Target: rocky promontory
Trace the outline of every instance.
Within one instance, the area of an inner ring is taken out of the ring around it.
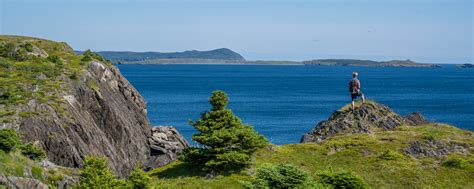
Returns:
[[[304,135],[301,140],[302,143],[311,142],[320,142],[338,134],[357,133],[371,133],[377,130],[391,130],[402,125],[419,125],[429,123],[420,113],[413,113],[405,117],[399,115],[386,106],[375,102],[366,102],[366,103],[358,105],[354,111],[351,110],[350,105],[348,105],[334,112],[327,120],[319,122],[314,129]]]
[[[32,142],[45,150],[48,160],[60,166],[73,167],[83,167],[85,156],[107,157],[109,165],[114,172],[122,177],[127,176],[137,164],[150,168],[164,165],[176,159],[176,154],[186,147],[187,143],[175,129],[169,127],[159,128],[152,128],[147,116],[146,102],[138,92],[122,75],[119,70],[108,61],[96,54],[89,52],[82,55],[76,55],[72,49],[65,43],[55,42],[36,38],[13,36],[0,36],[0,66],[2,70],[0,97],[0,114],[1,128],[13,128],[17,130],[24,142]],[[156,130],[160,130],[160,140],[155,140],[157,134]],[[160,153],[156,153],[156,146],[162,147]]]

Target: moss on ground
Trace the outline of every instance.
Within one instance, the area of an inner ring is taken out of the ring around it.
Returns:
[[[451,154],[443,158],[424,157],[417,159],[403,153],[403,149],[407,147],[410,141],[423,140],[427,137],[433,137],[438,140],[453,141],[468,145],[474,145],[474,136],[472,132],[459,129],[448,125],[436,124],[429,124],[421,126],[402,126],[392,131],[379,131],[373,134],[353,134],[336,136],[320,144],[311,143],[303,144],[291,144],[280,146],[275,146],[258,152],[255,157],[253,166],[243,172],[226,175],[222,175],[212,179],[207,179],[205,173],[198,167],[178,161],[163,167],[152,170],[148,173],[156,178],[154,185],[169,188],[241,188],[241,181],[249,181],[255,169],[264,164],[291,164],[309,172],[316,180],[322,173],[336,173],[349,172],[362,178],[373,188],[474,188],[474,157],[472,153],[464,154]]]

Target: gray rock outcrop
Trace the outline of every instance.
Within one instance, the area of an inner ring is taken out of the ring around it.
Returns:
[[[49,189],[48,185],[47,185],[36,179],[20,177],[10,176],[6,176],[2,174],[0,174],[0,185],[4,186],[9,189]]]
[[[409,146],[403,150],[405,154],[410,155],[417,158],[425,156],[428,157],[434,157],[438,158],[454,152],[462,154],[469,154],[473,147],[466,144],[451,142],[440,140],[429,139],[427,140],[418,141],[418,140],[410,142]]]
[[[190,145],[188,143],[184,138],[174,127],[168,126],[156,126],[152,128],[152,135],[148,139],[150,146],[150,152],[151,158],[146,168],[159,167],[167,164],[177,158],[177,154],[181,152]]]
[[[390,130],[401,125],[419,125],[417,124],[428,123],[421,114],[417,113],[410,114],[407,118],[401,116],[391,110],[391,109],[384,105],[373,102],[368,102],[357,107],[354,112],[349,108],[338,110],[333,113],[328,120],[322,121],[317,124],[316,127],[302,136],[301,143],[312,142],[320,142],[329,138],[337,134],[348,133],[371,133],[376,129]]]
[[[176,159],[177,147],[167,148],[161,156],[154,155],[154,148],[150,148],[149,138],[152,137],[152,129],[148,120],[145,101],[135,88],[124,78],[116,67],[93,60],[76,80],[66,77],[62,78],[62,101],[59,105],[41,103],[36,100],[31,100],[24,106],[20,107],[20,111],[29,112],[39,112],[40,116],[29,116],[21,117],[9,124],[17,128],[25,142],[36,142],[46,150],[48,159],[56,165],[70,167],[82,167],[85,156],[104,156],[108,158],[109,165],[114,172],[122,177],[127,176],[138,163],[149,168],[164,165]],[[173,140],[177,140],[179,144],[184,141],[176,130],[168,129],[174,134],[166,140],[156,141],[153,146],[165,146],[174,145]],[[158,144],[162,141],[166,144]]]

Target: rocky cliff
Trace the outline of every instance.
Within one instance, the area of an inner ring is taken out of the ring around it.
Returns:
[[[357,105],[355,111],[352,111],[349,105],[346,106],[334,112],[327,120],[319,122],[314,129],[304,135],[301,140],[302,143],[311,142],[320,142],[338,134],[357,133],[372,133],[377,130],[390,130],[402,125],[419,125],[429,123],[420,113],[413,113],[405,117],[399,115],[386,106],[384,105],[373,102],[368,102],[366,103]]]
[[[2,87],[0,91],[2,128],[11,127],[16,128],[21,135],[22,140],[34,142],[46,150],[48,159],[58,165],[72,167],[82,167],[85,156],[106,156],[112,169],[121,176],[126,176],[138,163],[147,167],[154,167],[166,164],[176,159],[176,153],[188,145],[177,131],[169,128],[173,132],[161,132],[166,140],[153,141],[153,146],[162,145],[165,150],[160,153],[155,153],[149,139],[155,138],[147,116],[146,104],[143,98],[131,84],[121,75],[120,71],[109,62],[95,54],[77,56],[67,44],[33,38],[9,36],[0,36],[0,42],[3,52],[0,58],[2,65]],[[41,52],[41,56],[35,52]]]

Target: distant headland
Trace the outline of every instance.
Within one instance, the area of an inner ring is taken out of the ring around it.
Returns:
[[[219,49],[204,51],[193,50],[181,52],[142,52],[120,51],[98,51],[97,53],[110,60],[115,64],[251,64],[274,65],[311,65],[334,66],[347,66],[370,67],[411,67],[434,68],[439,66],[435,64],[421,63],[416,62],[409,59],[405,60],[376,61],[370,60],[346,59],[318,59],[303,61],[292,61],[270,60],[247,60],[240,54],[227,48],[221,48]],[[74,51],[78,54],[82,54],[84,51]]]

